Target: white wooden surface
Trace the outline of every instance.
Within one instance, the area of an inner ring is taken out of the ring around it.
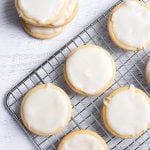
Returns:
[[[47,40],[39,40],[32,38],[25,33],[22,28],[19,22],[19,19],[15,10],[14,5],[14,0],[0,0],[0,86],[0,145],[0,150],[29,150],[34,149],[32,145],[5,109],[3,104],[4,98],[8,90],[12,87],[24,77],[31,71],[48,57],[53,54],[56,50],[62,46],[85,27],[95,19],[99,16],[117,0],[81,0],[80,9],[78,14],[74,20],[66,29],[64,33],[57,37],[53,39]]]

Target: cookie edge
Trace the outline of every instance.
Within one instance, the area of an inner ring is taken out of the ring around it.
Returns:
[[[77,0],[77,1],[76,5],[72,13],[72,15],[69,15],[71,16],[67,19],[66,20],[63,24],[57,25],[53,25],[53,23],[50,24],[45,27],[60,27],[68,25],[76,16],[78,12],[79,8],[79,4],[80,6],[79,1],[81,0]]]
[[[53,38],[59,35],[64,31],[65,27],[66,26],[62,27],[57,27],[59,28],[63,28],[59,31],[51,34],[44,34],[34,33],[30,31],[30,28],[26,25],[25,20],[24,22],[21,18],[20,20],[21,24],[22,24],[23,28],[26,32],[27,33],[31,36],[38,39],[44,39],[42,40],[47,39]]]

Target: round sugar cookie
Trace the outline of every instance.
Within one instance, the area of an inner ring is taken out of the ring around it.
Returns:
[[[74,131],[70,133],[63,138],[58,146],[57,150],[108,150],[108,148],[106,142],[104,141],[102,137],[101,137],[96,133],[92,131],[86,130],[76,130],[78,131]]]
[[[150,86],[150,59],[149,59],[146,66],[146,79],[149,86]]]
[[[67,25],[69,23],[73,20],[77,13],[79,8],[79,0],[66,0],[66,5],[67,3],[66,8],[64,12],[60,18],[57,18],[59,19],[53,22],[49,25],[47,27],[55,26],[53,27],[55,27]]]
[[[118,89],[114,91],[104,99],[101,114],[104,125],[109,132],[113,135],[123,139],[128,138],[133,138],[139,136],[147,130],[150,126],[150,100],[148,96],[142,91],[141,90],[136,88],[132,85],[129,87],[123,87]]]
[[[132,50],[130,51],[143,50],[146,46],[150,45],[150,7],[142,2],[141,2],[137,0],[126,0],[115,7],[111,12],[109,16],[108,23],[108,31],[111,38],[114,43],[121,48],[125,50]]]
[[[44,26],[50,24],[54,21],[58,19],[61,16],[65,9],[66,4],[66,0],[43,0],[15,0],[15,5],[18,13],[21,18],[26,22],[35,26]]]
[[[52,38],[59,35],[60,34],[64,31],[65,26],[63,27],[50,27],[52,28],[48,27],[40,27],[31,25],[26,23],[21,19],[21,22],[24,29],[28,34],[35,38],[42,39],[47,39]]]
[[[42,84],[35,87],[30,90],[25,96],[21,104],[20,112],[22,121],[26,128],[33,133],[42,136],[49,136],[59,132],[65,128],[68,124],[70,120],[72,113],[72,106],[69,98],[65,92],[60,88],[54,85],[55,84]]]
[[[98,95],[102,93],[111,86],[112,82],[114,81],[115,75],[115,64],[113,59],[111,55],[104,49],[98,46],[94,45],[83,45],[73,50],[68,56],[65,63],[64,70],[64,77],[67,83],[72,90],[82,95]]]

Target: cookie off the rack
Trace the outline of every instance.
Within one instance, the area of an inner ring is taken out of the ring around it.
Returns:
[[[63,29],[73,20],[77,13],[79,8],[79,0],[56,0],[58,1],[52,0],[15,0],[15,5],[21,21],[23,27],[27,33],[33,37],[40,39],[45,39],[52,38],[58,35],[64,31]]]
[[[107,144],[106,143],[103,139],[102,137],[101,137],[96,133],[92,131],[86,130],[77,130],[75,131],[74,131],[70,133],[63,138],[59,144],[58,148],[56,149],[59,150],[108,150]]]
[[[125,50],[130,50],[134,51],[137,50],[141,50],[145,47],[149,45],[150,45],[150,6],[147,5],[140,1],[136,0],[125,0],[120,4],[115,7],[111,12],[109,16],[108,23],[108,28],[109,34],[112,40],[116,45]]]
[[[20,112],[22,121],[26,128],[33,133],[38,135],[45,136],[49,136],[59,132],[65,128],[68,124],[70,120],[72,113],[72,106],[69,98],[65,92],[60,88],[54,85],[55,84],[42,84],[35,87],[30,90],[25,96],[21,104]]]
[[[102,119],[107,130],[113,135],[123,139],[128,138],[133,138],[139,136],[147,130],[150,126],[150,98],[144,92],[137,88],[136,88],[132,85],[129,87],[122,87],[114,91],[104,99],[103,106],[101,112]]]
[[[16,0],[15,3],[17,11],[20,17],[25,21],[33,25],[37,26],[41,26],[45,25],[50,24],[54,21],[58,19],[64,11],[66,3],[66,0],[32,0]]]
[[[84,46],[80,46],[72,51],[68,56],[65,63],[64,70],[64,76],[67,83],[72,90],[82,95],[97,95],[102,93],[107,89],[110,87],[114,80],[116,71],[115,68],[115,64],[113,59],[111,55],[104,49],[98,46],[94,45],[82,45]]]

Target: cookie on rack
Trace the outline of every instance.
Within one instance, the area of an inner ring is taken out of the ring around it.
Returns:
[[[150,59],[149,59],[146,66],[146,79],[149,86],[150,86]]]
[[[114,80],[116,71],[115,68],[115,64],[113,59],[111,55],[104,49],[98,46],[94,45],[84,45],[77,48],[76,48],[69,54],[66,60],[64,67],[64,76],[67,83],[72,90],[82,95],[98,95],[102,93],[107,89],[110,87]]]
[[[68,124],[72,114],[72,106],[69,98],[65,92],[60,88],[53,84],[48,83],[50,84],[42,84],[37,86],[33,88],[25,95],[21,104],[20,112],[22,121],[26,128],[33,133],[42,136],[49,136],[59,132],[65,128]]]
[[[57,150],[108,150],[107,144],[106,143],[103,139],[102,137],[101,137],[96,133],[92,131],[86,130],[76,130],[78,131],[74,131],[65,136],[61,141],[58,146]]]
[[[147,130],[150,126],[150,99],[146,94],[146,93],[137,88],[136,88],[132,85],[129,87],[122,87],[114,91],[104,99],[101,114],[103,122],[107,130],[113,135],[123,139],[128,138],[133,138],[139,136]]]
[[[125,1],[124,1],[115,7],[111,12],[109,16],[108,23],[108,31],[111,38],[114,43],[121,48],[125,50],[132,50],[130,51],[143,50],[146,46],[150,45],[150,7],[142,2],[137,0],[127,0]]]
[[[79,0],[66,0],[66,7],[60,18],[59,18],[51,23],[52,24],[47,25],[47,27],[58,27],[66,25],[72,21],[76,15],[78,11],[79,7]]]
[[[37,26],[44,26],[52,23],[52,22],[57,20],[61,16],[65,9],[66,4],[66,0],[32,0],[15,0],[15,5],[18,13],[21,18],[26,22],[32,25]]]
[[[40,27],[31,25],[27,23],[21,19],[21,22],[24,29],[28,34],[35,38],[42,39],[47,39],[52,38],[59,35],[60,34],[64,31],[65,27],[66,26],[60,27],[50,27],[52,28],[48,27]]]

